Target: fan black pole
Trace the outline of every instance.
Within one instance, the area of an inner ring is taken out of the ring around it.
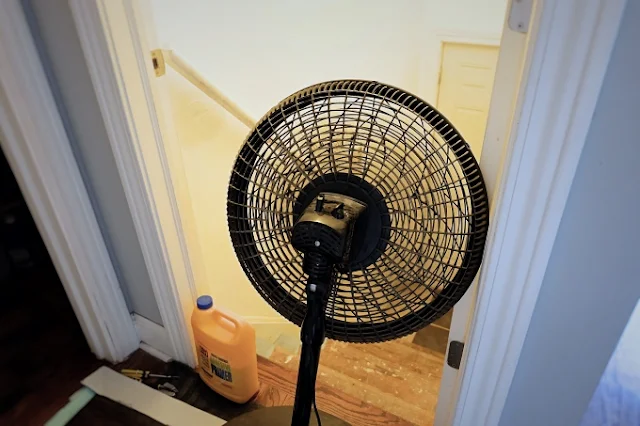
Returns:
[[[307,312],[301,328],[301,340],[302,344],[292,422],[292,426],[303,425],[309,425],[312,404],[315,398],[315,386],[320,356],[321,347],[324,341],[325,333],[325,325],[324,314],[326,303],[326,296],[330,293],[331,277],[331,266],[325,257],[314,253],[307,253],[305,257],[305,266],[313,263],[312,273],[309,277],[306,288],[307,298]]]

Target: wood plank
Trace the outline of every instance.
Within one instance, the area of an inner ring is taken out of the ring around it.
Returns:
[[[439,380],[441,376],[444,360],[444,355],[408,342],[404,343],[397,341],[393,341],[375,344],[358,345],[359,350],[365,353],[368,353],[383,361],[400,365],[419,375],[431,375]],[[337,342],[335,343],[344,345],[346,343]]]
[[[376,407],[357,399],[319,381],[316,386],[316,402],[320,410],[345,420],[355,426],[396,425],[405,425],[409,423]],[[297,379],[297,372],[260,357],[259,360],[260,381],[271,386],[291,395],[295,395],[295,387]],[[258,398],[259,403],[265,402]]]
[[[285,386],[288,390],[288,385],[282,378],[276,377],[262,368],[259,371],[260,389],[254,401],[258,404],[265,407],[276,406],[293,406],[295,399],[295,394],[287,391],[282,387]]]
[[[104,396],[125,406],[130,407],[163,424],[176,426],[185,424],[207,426],[223,426],[225,420],[190,405],[176,398],[171,397],[142,383],[127,377],[107,367],[101,367],[82,381],[83,385],[87,386],[97,394]]]
[[[357,381],[345,374],[340,373],[335,370],[326,367],[320,366],[319,371],[319,378],[324,383],[349,394],[354,397],[399,417],[404,420],[409,424],[428,425],[433,424],[433,410],[425,409],[414,404],[409,403],[401,398],[391,395],[369,384]]]
[[[337,389],[355,398],[396,416],[410,424],[428,425],[432,424],[436,401],[433,401],[433,409],[428,404],[426,409],[407,402],[398,396],[387,393],[385,389],[380,389],[370,384],[365,383],[331,367],[321,364],[318,373],[318,383]],[[299,358],[295,356],[288,355],[283,351],[275,350],[271,358],[275,362],[280,364],[297,373]]]
[[[361,382],[366,383],[408,402],[420,406],[428,406],[428,396],[437,397],[439,390],[439,383],[441,376],[441,366],[433,365],[431,371],[426,370],[421,374],[416,374],[414,370],[406,367],[402,362],[393,362],[386,361],[366,352],[366,346],[352,345],[341,342],[332,342],[323,351],[321,355],[321,364],[343,373]]]
[[[318,381],[340,390],[354,397],[415,424],[431,424],[435,413],[444,359],[442,355],[409,343],[396,341],[365,345],[328,341],[322,351]],[[269,359],[297,372],[298,357],[276,349]]]

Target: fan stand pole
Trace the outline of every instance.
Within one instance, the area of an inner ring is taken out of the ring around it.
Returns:
[[[307,296],[307,312],[301,328],[301,338],[302,344],[292,422],[292,426],[309,426],[312,404],[315,397],[315,386],[321,350],[325,335],[325,326],[324,313],[326,296],[330,290],[331,280],[330,276],[320,277],[310,276],[307,282],[306,290]]]

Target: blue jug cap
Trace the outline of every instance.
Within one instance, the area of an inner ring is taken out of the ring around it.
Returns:
[[[212,307],[213,305],[213,300],[211,296],[207,295],[204,295],[197,298],[197,308],[200,310],[206,310]]]

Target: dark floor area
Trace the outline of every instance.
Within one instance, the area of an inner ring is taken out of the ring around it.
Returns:
[[[11,277],[2,281],[3,298],[0,302],[0,374],[2,381],[0,388],[0,425],[41,425],[68,402],[68,397],[80,387],[80,381],[101,364],[90,351],[79,326],[53,266],[48,262],[34,265],[30,268],[12,273]]]
[[[80,387],[79,381],[100,365],[89,349],[60,281],[14,177],[5,158],[0,150],[0,295],[0,404],[0,425],[41,425],[66,404],[69,396]]]

